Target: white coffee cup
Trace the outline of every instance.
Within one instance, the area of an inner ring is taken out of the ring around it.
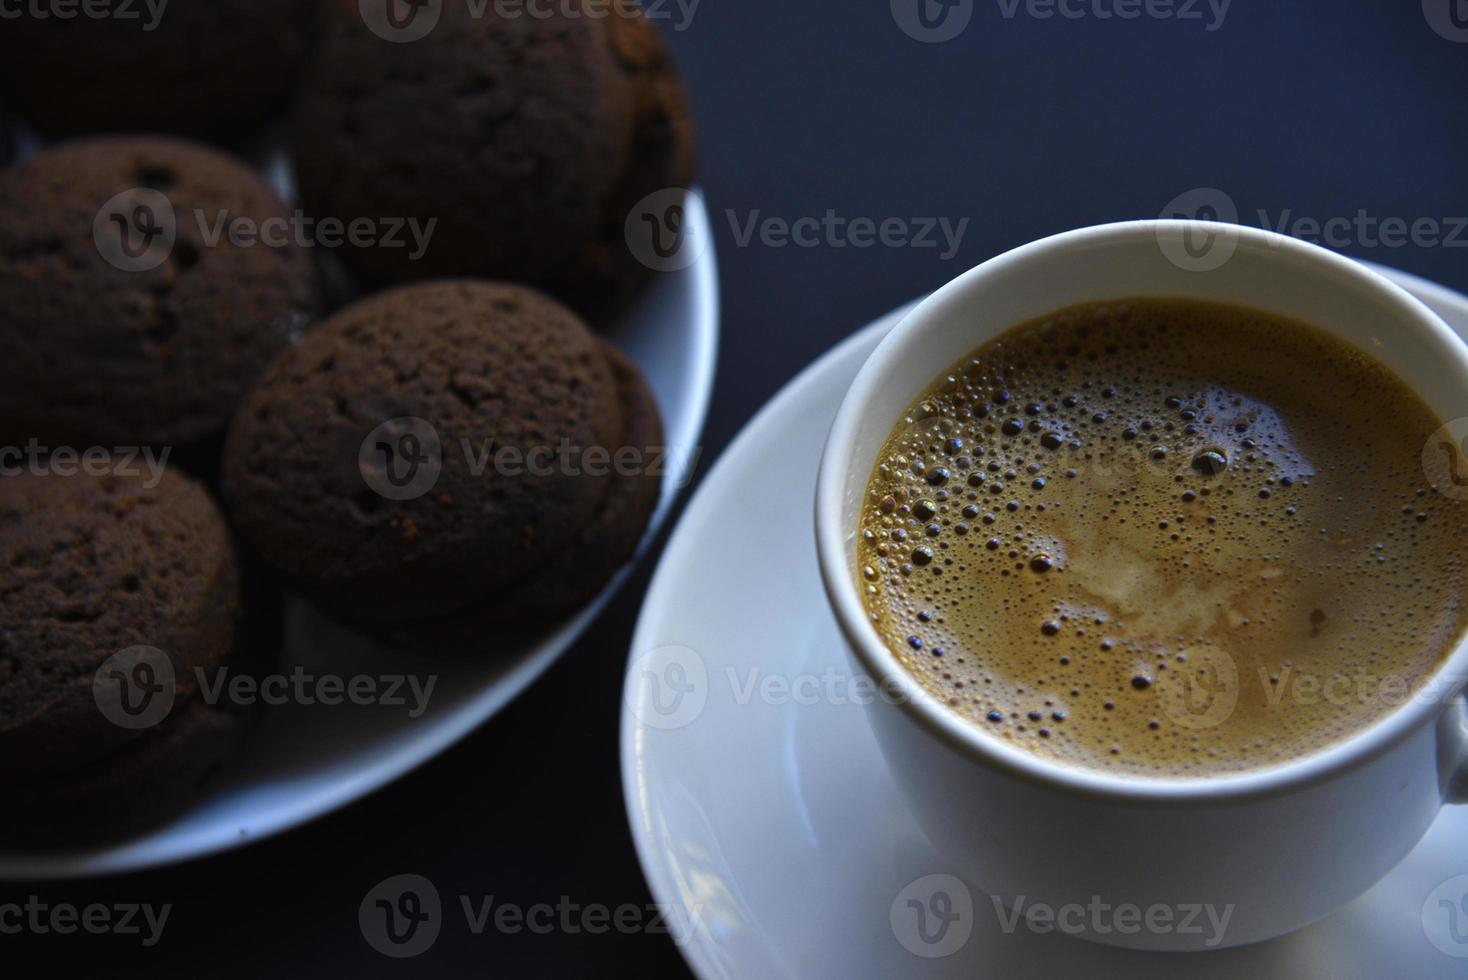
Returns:
[[[932,870],[953,873],[1006,903],[1087,909],[1069,930],[1100,942],[1134,948],[1183,950],[1257,942],[1297,929],[1339,908],[1378,881],[1409,853],[1446,803],[1468,803],[1468,642],[1461,641],[1424,695],[1409,700],[1354,736],[1274,768],[1202,778],[1137,778],[1069,767],[1014,747],[929,697],[883,642],[866,616],[857,579],[855,552],[860,509],[877,454],[897,421],[934,379],[981,344],[1016,325],[1076,304],[1146,296],[1173,296],[1248,306],[1317,325],[1390,366],[1444,419],[1468,417],[1468,347],[1436,315],[1402,289],[1355,262],[1318,247],[1260,230],[1206,222],[1146,220],[1089,228],[1038,241],[988,261],[938,290],[891,331],[866,362],[838,411],[821,464],[816,501],[817,548],[827,593],[858,667],[896,696],[874,700],[868,714],[882,750],[920,825],[951,866]],[[1228,912],[1227,929],[1183,930],[1179,920],[1195,905]],[[1163,910],[1154,921],[1118,928],[1115,910]],[[1111,920],[1091,913],[1099,906],[1113,910]],[[1312,366],[1299,364],[1300,377],[1308,384]]]

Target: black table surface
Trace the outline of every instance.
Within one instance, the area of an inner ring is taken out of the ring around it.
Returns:
[[[952,15],[973,11],[968,28],[947,43],[919,42],[899,28],[889,0],[702,0],[653,0],[695,98],[701,141],[700,181],[714,218],[724,298],[718,382],[704,441],[701,476],[750,416],[804,365],[874,317],[1006,249],[1061,230],[1119,219],[1157,217],[1180,193],[1205,186],[1225,191],[1245,223],[1301,230],[1336,219],[1336,248],[1468,289],[1468,202],[1468,46],[1435,31],[1421,4],[1234,1],[1220,23],[1217,3],[1176,1],[1201,19],[1104,17],[1116,0],[1064,0],[1056,5],[960,0]],[[423,874],[451,904],[461,895],[511,904],[644,905],[651,901],[631,843],[621,790],[617,739],[622,669],[658,544],[613,605],[564,658],[522,698],[435,761],[353,806],[278,838],[185,866],[88,882],[3,884],[0,902],[172,904],[161,942],[146,948],[138,936],[0,936],[0,975],[30,975],[29,961],[55,975],[242,976],[688,976],[670,938],[645,931],[556,930],[548,935],[446,928],[432,949],[412,960],[387,959],[364,942],[357,907],[373,884],[398,873]],[[744,232],[751,220],[825,218],[944,218],[965,228],[958,248],[856,246],[832,234],[783,247]],[[1440,231],[1396,244],[1377,233],[1390,218]]]

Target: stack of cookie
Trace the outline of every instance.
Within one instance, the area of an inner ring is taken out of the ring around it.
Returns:
[[[633,554],[661,491],[650,464],[662,438],[657,408],[636,366],[594,331],[632,303],[648,280],[627,213],[653,192],[676,198],[692,177],[692,134],[684,93],[657,31],[623,6],[574,2],[549,15],[447,2],[411,38],[355,0],[173,0],[153,24],[23,17],[0,33],[0,99],[24,123],[21,158],[0,176],[0,520],[0,793],[13,802],[0,820],[0,844],[96,840],[137,832],[190,805],[233,754],[252,716],[220,701],[222,675],[270,669],[260,658],[279,648],[271,583],[281,582],[350,627],[411,646],[454,645],[481,626],[542,628],[589,601]],[[250,161],[275,133],[286,133],[300,200],[278,193]],[[322,286],[322,260],[347,268],[355,296],[334,312]]]

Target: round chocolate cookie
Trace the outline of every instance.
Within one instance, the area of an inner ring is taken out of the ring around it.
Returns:
[[[302,0],[139,0],[131,5],[113,4],[113,15],[99,18],[74,10],[72,17],[57,17],[49,5],[19,4],[0,32],[0,82],[5,103],[23,115],[40,132],[51,137],[122,131],[177,133],[233,143],[241,143],[285,108],[314,32],[318,13],[316,4]]]
[[[222,487],[236,525],[267,561],[305,592],[348,619],[395,623],[450,615],[531,579],[573,545],[604,511],[617,481],[611,466],[581,466],[582,454],[592,446],[613,453],[626,434],[624,364],[610,362],[604,344],[567,308],[527,288],[462,279],[405,286],[364,300],[329,319],[277,359],[242,403],[225,444]]]
[[[490,7],[478,18],[461,4],[444,4],[425,36],[408,43],[391,42],[392,28],[367,22],[352,9],[332,16],[323,44],[305,74],[291,127],[302,202],[315,217],[370,218],[383,230],[406,220],[428,241],[420,254],[409,234],[403,247],[346,247],[343,258],[370,285],[453,276],[482,276],[524,282],[550,292],[596,320],[626,304],[651,272],[634,256],[624,233],[630,209],[646,196],[668,188],[671,202],[692,179],[692,128],[683,89],[662,39],[647,19],[572,0],[575,9],[514,16]]]
[[[223,432],[241,394],[259,371],[315,317],[320,295],[313,261],[289,234],[290,211],[261,178],[230,157],[189,142],[159,139],[98,138],[61,145],[0,173],[0,331],[7,356],[0,358],[0,436],[10,445],[35,437],[51,445],[67,443],[193,447]]]
[[[184,701],[197,692],[196,668],[211,668],[236,654],[242,617],[238,561],[224,517],[200,485],[176,472],[117,456],[76,465],[74,475],[36,475],[31,472],[0,478],[0,743],[0,784],[10,785],[46,774],[64,773],[113,754],[146,731],[146,711],[165,711],[168,699]],[[20,467],[16,460],[6,459],[7,469]]]

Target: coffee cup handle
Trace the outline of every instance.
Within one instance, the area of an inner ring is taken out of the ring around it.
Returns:
[[[1446,775],[1445,799],[1447,803],[1468,804],[1468,691],[1459,694],[1453,710],[1449,714],[1449,728],[1448,738],[1452,745],[1450,768]]]

